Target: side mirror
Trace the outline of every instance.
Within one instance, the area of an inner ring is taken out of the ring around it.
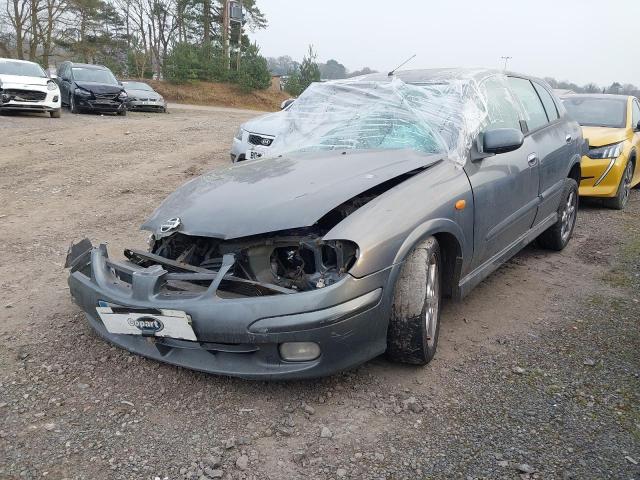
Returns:
[[[281,110],[284,110],[290,106],[295,100],[296,99],[290,98],[282,102],[281,106]]]
[[[493,155],[498,154],[505,153],[516,150],[521,147],[524,141],[524,135],[520,130],[511,128],[500,128],[483,132],[479,135],[474,143],[471,153],[471,161],[478,161]]]
[[[505,153],[516,150],[521,147],[524,141],[524,134],[519,130],[511,128],[503,128],[491,130],[483,133],[483,152],[485,153],[496,154]]]

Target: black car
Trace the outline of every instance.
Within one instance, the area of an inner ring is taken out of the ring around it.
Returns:
[[[126,105],[127,95],[123,87],[108,68],[100,65],[83,64],[70,62],[63,62],[58,68],[58,76],[57,81],[60,87],[62,104],[68,106],[72,113],[78,113],[84,111],[109,112],[124,116],[127,112]]]

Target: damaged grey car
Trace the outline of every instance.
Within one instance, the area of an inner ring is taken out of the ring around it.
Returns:
[[[123,261],[110,258],[105,245],[94,246],[86,239],[70,247],[68,258],[70,292],[95,331],[107,341],[148,358],[205,372],[256,379],[306,378],[326,375],[358,365],[386,352],[391,359],[412,364],[427,364],[436,353],[443,298],[461,299],[484,278],[534,239],[543,247],[559,251],[568,244],[576,221],[581,154],[584,144],[578,124],[569,117],[546,83],[534,78],[494,71],[453,69],[398,72],[394,76],[376,75],[311,85],[289,109],[280,113],[284,127],[263,158],[212,172],[192,180],[170,195],[141,227],[150,232],[148,250],[125,249]]]

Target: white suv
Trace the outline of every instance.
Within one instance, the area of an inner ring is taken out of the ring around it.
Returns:
[[[0,110],[47,112],[54,118],[59,118],[61,111],[61,99],[59,87],[45,72],[37,63],[19,60],[0,58],[0,78],[2,101],[0,101]]]

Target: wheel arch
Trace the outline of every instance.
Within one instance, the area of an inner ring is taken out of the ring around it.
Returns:
[[[430,236],[434,236],[440,245],[442,268],[442,292],[445,297],[458,297],[458,286],[462,269],[463,260],[468,258],[465,254],[465,244],[462,228],[451,219],[435,219],[418,226],[405,240],[395,256],[394,264],[401,264],[415,247]]]

